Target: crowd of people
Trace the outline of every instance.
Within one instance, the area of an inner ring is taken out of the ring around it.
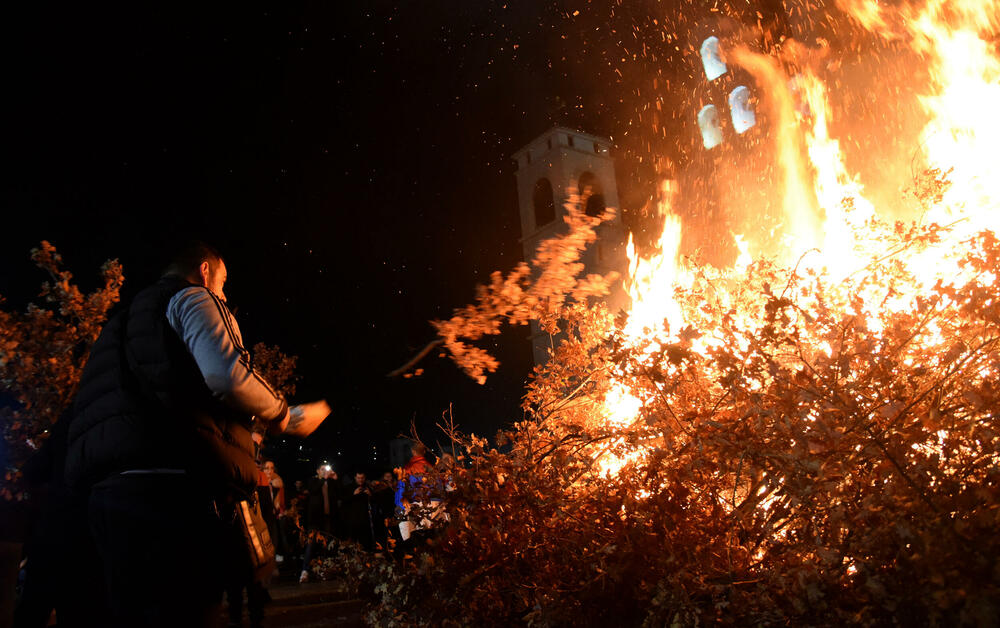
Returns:
[[[296,480],[289,488],[277,472],[273,461],[263,461],[258,490],[270,533],[277,552],[276,559],[280,570],[295,568],[300,582],[309,581],[311,560],[333,540],[358,543],[364,551],[401,558],[413,544],[407,543],[411,526],[406,517],[410,507],[407,488],[419,483],[430,466],[426,458],[426,449],[421,443],[413,443],[411,457],[406,466],[396,472],[385,470],[372,480],[365,471],[359,470],[351,476],[343,478],[328,464],[317,465],[315,475],[305,480]]]
[[[365,551],[400,561],[414,549],[421,534],[408,519],[407,515],[412,506],[409,500],[431,466],[425,457],[427,449],[420,443],[413,443],[411,460],[400,470],[383,472],[371,481],[361,469],[343,480],[330,464],[319,464],[313,477],[295,480],[289,488],[278,472],[274,461],[261,459],[257,495],[276,553],[277,572],[291,573],[302,583],[309,582],[313,561],[328,553],[341,542],[356,543]],[[243,592],[246,591],[247,609],[251,626],[260,626],[264,615],[264,607],[270,598],[266,591],[270,577],[230,581],[226,589],[230,626],[240,626],[243,612]],[[447,465],[448,457],[441,460]]]

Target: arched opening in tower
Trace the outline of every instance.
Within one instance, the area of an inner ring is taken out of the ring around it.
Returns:
[[[599,182],[593,173],[589,172],[585,172],[579,176],[578,185],[578,193],[583,201],[585,198],[585,213],[589,216],[598,216],[605,211],[606,206],[602,188]]]

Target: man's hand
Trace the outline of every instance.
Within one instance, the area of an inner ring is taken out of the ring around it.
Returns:
[[[282,428],[285,434],[301,437],[305,437],[311,434],[331,413],[331,408],[325,400],[293,406],[289,410],[289,416],[286,425]]]

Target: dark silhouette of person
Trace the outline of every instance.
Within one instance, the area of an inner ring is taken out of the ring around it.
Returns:
[[[94,345],[82,374],[69,429],[65,477],[71,488],[89,490],[89,522],[102,562],[114,626],[210,626],[220,614],[222,593],[236,572],[251,569],[249,548],[243,537],[240,500],[252,499],[259,475],[250,432],[258,421],[270,432],[306,436],[330,413],[325,403],[290,408],[284,398],[255,371],[223,292],[228,270],[219,252],[207,245],[196,242],[179,253],[159,280],[146,288],[109,320]]]

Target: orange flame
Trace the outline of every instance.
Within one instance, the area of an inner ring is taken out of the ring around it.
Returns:
[[[882,241],[889,229],[887,220],[865,196],[858,178],[847,169],[840,142],[831,135],[829,94],[818,74],[807,66],[792,81],[778,60],[738,47],[728,52],[728,58],[753,74],[772,117],[775,160],[782,174],[783,208],[781,250],[764,250],[741,235],[733,236],[740,255],[731,268],[718,271],[724,279],[744,277],[753,258],[765,255],[788,265],[802,263],[847,290],[862,289],[868,311],[854,312],[875,321],[871,308],[889,308],[895,312],[911,308],[919,294],[939,280],[959,286],[965,281],[957,262],[960,242],[984,229],[1000,233],[1000,176],[995,175],[994,154],[1000,144],[1000,64],[993,51],[1000,17],[1000,0],[928,0],[920,6],[905,4],[890,14],[875,0],[838,0],[837,4],[865,27],[888,39],[905,40],[927,65],[928,84],[920,102],[929,119],[914,144],[921,146],[922,167],[947,174],[952,184],[941,197],[933,200],[925,215],[911,218],[950,227],[942,242],[935,246],[887,252]],[[661,207],[664,223],[658,255],[640,258],[630,240],[628,290],[632,303],[623,332],[627,342],[654,349],[676,339],[680,330],[694,321],[696,313],[685,310],[676,296],[678,290],[690,289],[696,274],[684,264],[680,253],[681,219],[671,210],[672,186],[665,182]],[[891,253],[916,279],[909,294],[891,292],[889,287],[865,284],[864,271],[874,258]],[[639,418],[643,404],[623,382],[615,382],[604,399],[605,413],[611,425],[624,426]],[[604,473],[614,473],[635,456],[609,456],[602,463]],[[699,338],[692,349],[702,352],[716,340]],[[830,354],[830,346],[817,338],[817,350]],[[932,332],[925,343],[941,342],[940,335]],[[739,315],[751,319],[757,314],[745,311]],[[898,181],[899,189],[910,182]]]

